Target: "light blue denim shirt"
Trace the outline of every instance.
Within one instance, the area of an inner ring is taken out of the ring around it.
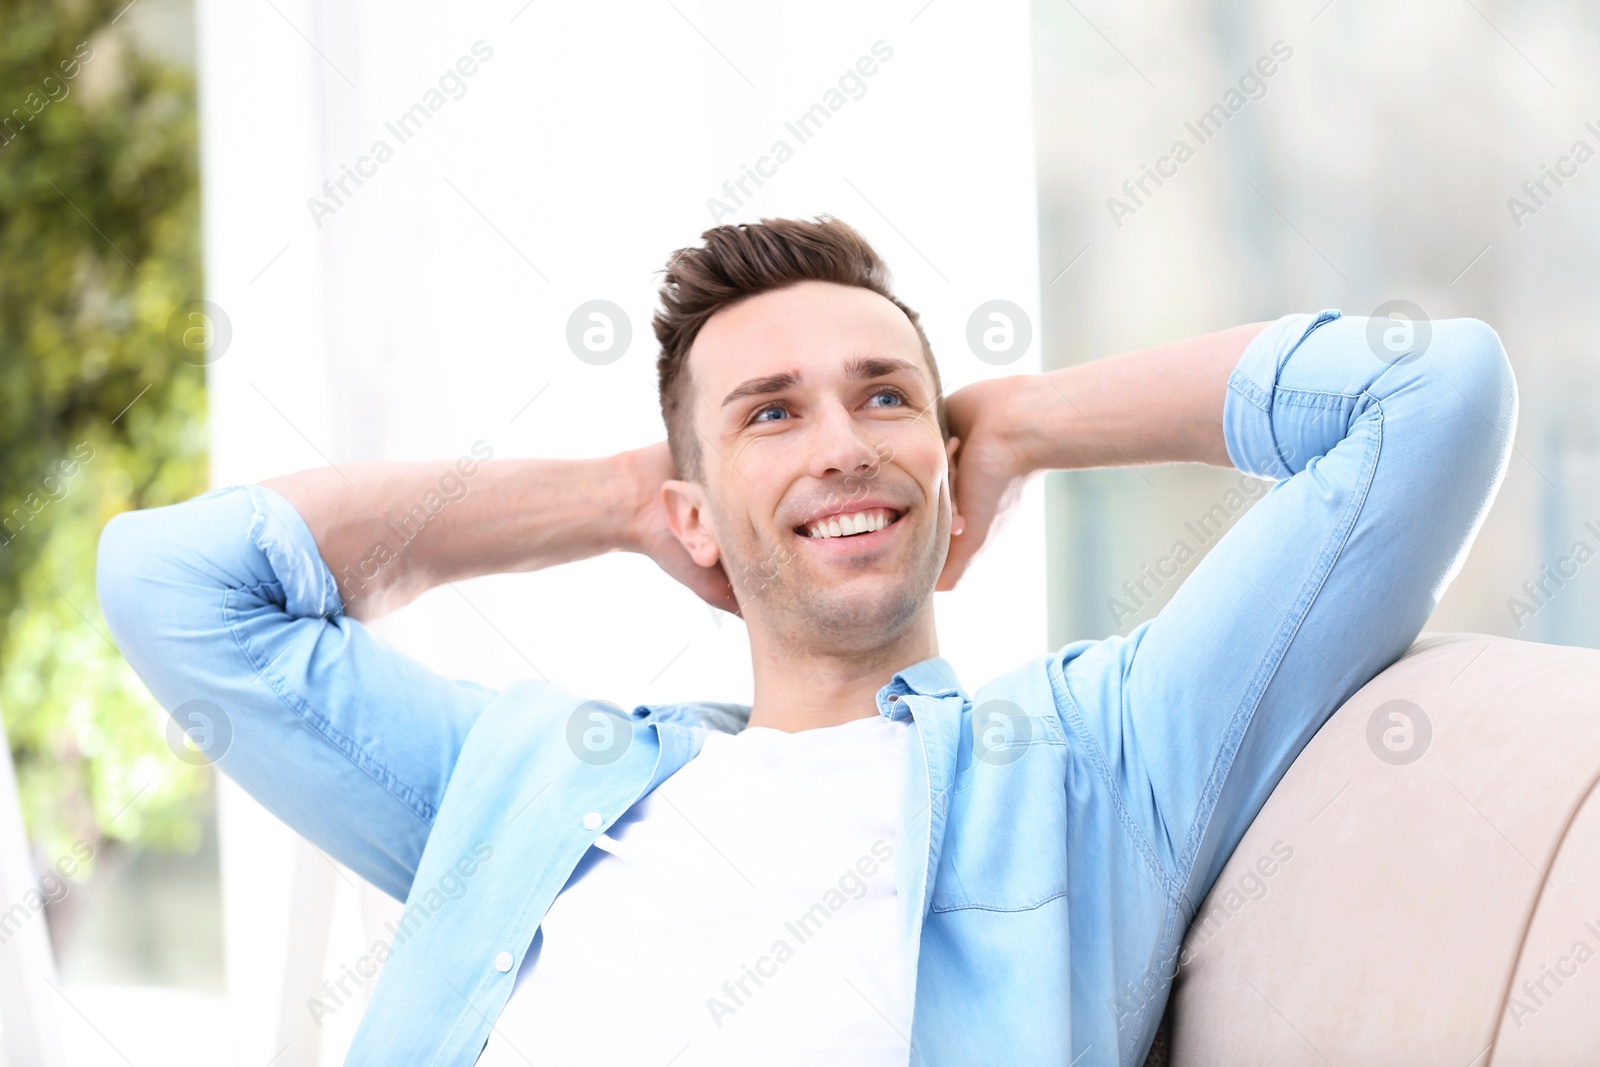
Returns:
[[[879,714],[915,723],[895,858],[906,988],[912,991],[912,1065],[1140,1064],[1151,1044],[1188,920],[1277,781],[1330,713],[1411,644],[1462,562],[1506,470],[1517,412],[1514,377],[1495,331],[1472,318],[1433,322],[1425,348],[1393,354],[1368,333],[1388,324],[1328,312],[1283,316],[1250,342],[1230,379],[1223,415],[1228,455],[1241,470],[1271,480],[1155,617],[1124,636],[1079,640],[968,691],[942,657],[904,668],[876,696]],[[720,703],[641,706],[611,718],[585,695],[539,680],[495,690],[433,674],[343,614],[335,582],[301,516],[277,493],[239,485],[110,521],[100,543],[98,586],[102,610],[121,649],[184,728],[202,711],[232,732],[217,766],[312,843],[409,906],[347,1063],[469,1065],[477,1059],[545,912],[595,839],[640,798],[695,757],[708,730],[741,730],[749,709]],[[615,999],[595,1011],[623,1026],[636,989],[619,962]]]

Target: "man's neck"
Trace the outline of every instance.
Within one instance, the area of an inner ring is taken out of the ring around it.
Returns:
[[[754,672],[754,699],[748,725],[792,732],[836,725],[877,714],[876,694],[899,670],[939,655],[931,608],[899,633],[846,650],[811,645],[752,626],[750,634]]]

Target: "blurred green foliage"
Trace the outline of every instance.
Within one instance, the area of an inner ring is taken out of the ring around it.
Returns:
[[[204,371],[175,359],[166,342],[167,319],[178,305],[201,296],[196,97],[193,72],[140,50],[120,13],[128,0],[0,0],[0,554],[0,704],[16,768],[30,835],[47,863],[80,840],[190,851],[199,844],[200,816],[211,772],[176,760],[164,741],[165,715],[109,640],[95,597],[95,552],[101,527],[116,512],[180,501],[206,489]]]

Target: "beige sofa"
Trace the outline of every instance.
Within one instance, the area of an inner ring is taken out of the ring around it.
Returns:
[[[1336,713],[1300,755],[1244,837],[1191,925],[1151,1062],[1172,1067],[1431,1064],[1465,1067],[1600,1064],[1600,751],[1600,651],[1469,634],[1424,634],[1400,660],[1372,680]]]

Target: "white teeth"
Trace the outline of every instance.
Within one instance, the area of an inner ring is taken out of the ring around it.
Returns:
[[[805,528],[811,538],[835,538],[879,531],[889,525],[891,518],[888,509],[874,508],[864,512],[831,516],[827,519],[814,521]]]

